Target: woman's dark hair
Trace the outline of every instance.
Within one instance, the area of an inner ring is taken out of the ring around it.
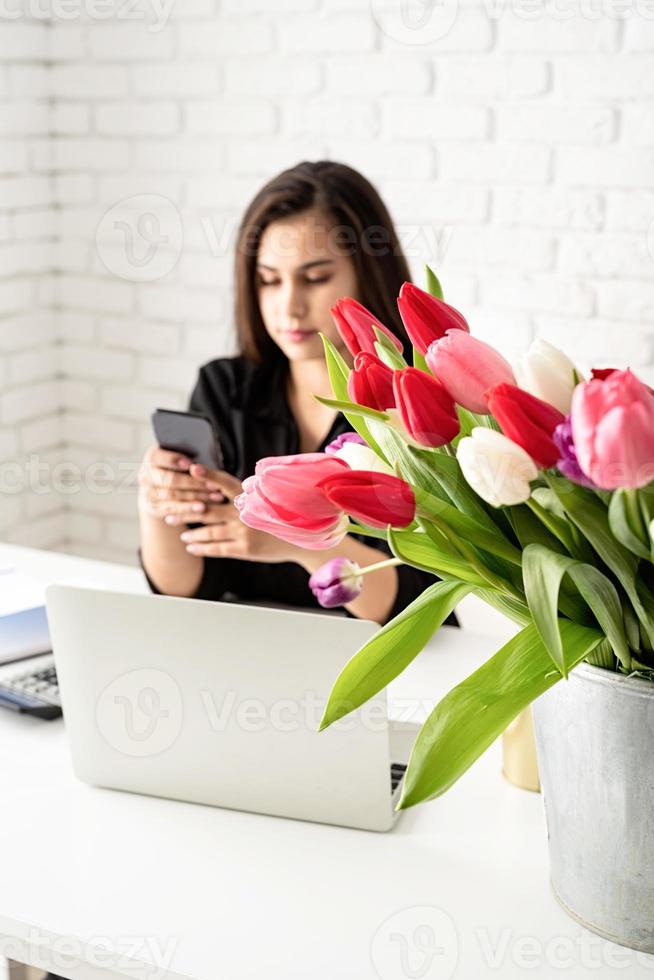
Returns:
[[[240,342],[240,353],[258,362],[281,353],[266,331],[260,312],[256,284],[256,264],[259,245],[264,229],[276,220],[314,208],[321,210],[333,221],[340,245],[354,261],[359,291],[358,299],[384,324],[394,331],[408,350],[411,346],[397,309],[396,299],[403,282],[410,279],[409,269],[389,212],[374,187],[357,170],[333,161],[301,162],[284,171],[267,183],[257,194],[247,209],[240,225],[236,247],[235,272],[235,319]]]

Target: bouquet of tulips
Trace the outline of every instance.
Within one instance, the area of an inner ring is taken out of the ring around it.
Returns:
[[[412,752],[400,807],[410,806],[444,793],[525,707],[584,660],[606,669],[654,677],[654,392],[629,370],[595,369],[587,380],[563,352],[540,340],[513,366],[491,346],[473,337],[463,315],[444,301],[437,277],[428,268],[427,291],[405,282],[397,302],[413,348],[413,365],[407,365],[400,340],[353,299],[341,299],[333,311],[340,335],[355,359],[351,371],[333,344],[323,337],[334,399],[320,399],[344,412],[356,431],[338,439],[324,453],[262,459],[236,502],[243,522],[309,548],[332,548],[349,532],[386,538],[395,563],[406,563],[434,574],[435,580],[416,600],[385,626],[347,662],[334,684],[321,725],[322,729],[361,705],[398,675],[418,654],[461,599],[472,592],[519,624],[514,637],[439,703],[419,733]],[[324,606],[344,604],[356,596],[375,565],[362,569],[346,559],[335,559],[313,574],[310,585]]]

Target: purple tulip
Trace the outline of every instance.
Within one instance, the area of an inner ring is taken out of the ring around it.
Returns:
[[[344,605],[354,600],[361,593],[363,586],[363,581],[360,568],[357,563],[342,557],[327,561],[309,578],[309,585],[318,602],[325,608],[331,608]]]
[[[365,446],[366,444],[364,439],[355,432],[345,432],[333,440],[325,447],[324,452],[327,454],[332,455],[342,448],[345,444],[350,442],[360,444]]]
[[[584,474],[579,464],[572,433],[571,417],[568,413],[563,422],[556,426],[551,437],[561,455],[556,464],[560,472],[573,482],[588,488],[595,488],[595,484]]]

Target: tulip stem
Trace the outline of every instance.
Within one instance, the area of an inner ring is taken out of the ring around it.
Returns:
[[[397,558],[393,558],[367,566],[360,567],[359,575],[364,575],[374,571],[380,570],[384,568],[396,566],[404,564],[404,560]]]

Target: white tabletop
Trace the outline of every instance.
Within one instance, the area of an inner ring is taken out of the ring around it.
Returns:
[[[392,833],[378,834],[160,800],[92,788],[74,780],[69,761],[64,726],[0,711],[0,954],[63,972],[74,980],[120,977],[214,980],[405,980],[410,977],[463,980],[559,976],[604,978],[654,976],[654,958],[623,949],[590,934],[564,915],[550,893],[545,825],[541,797],[511,787],[500,775],[500,751],[497,743],[445,797],[404,813]],[[463,630],[445,629],[391,688],[392,712],[399,714],[410,698],[425,710],[498,647],[498,640]],[[12,563],[45,581],[85,582],[128,591],[148,591],[140,570],[0,544],[0,564]]]

